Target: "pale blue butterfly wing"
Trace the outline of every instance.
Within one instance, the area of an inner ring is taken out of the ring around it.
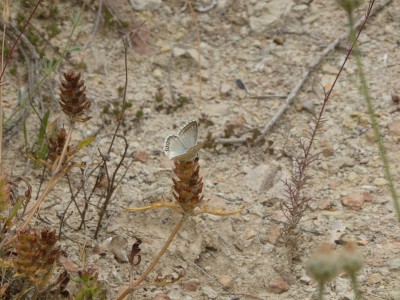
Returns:
[[[178,135],[170,135],[166,138],[165,142],[164,151],[168,158],[172,160],[183,161],[188,161],[193,160],[196,156],[202,145],[197,143],[198,125],[196,121],[191,121],[179,131]]]
[[[189,149],[195,146],[196,146],[197,142],[198,129],[198,125],[196,121],[192,121],[189,123],[180,130],[178,134],[187,149]]]
[[[166,138],[165,142],[164,151],[167,156],[169,159],[173,159],[173,158],[181,155],[186,153],[187,149],[182,140],[179,136],[175,135],[170,135]]]

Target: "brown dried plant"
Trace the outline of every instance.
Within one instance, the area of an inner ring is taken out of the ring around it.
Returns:
[[[38,286],[45,284],[53,273],[54,267],[60,256],[60,247],[56,245],[58,238],[54,230],[45,229],[41,230],[30,229],[18,232],[14,241],[16,255],[12,260],[13,268],[16,273],[16,276],[21,276],[26,278]]]
[[[3,271],[1,274],[2,286],[0,295],[5,296],[6,294],[6,299],[25,299],[26,295],[34,290],[35,298],[41,294],[50,291],[51,285],[47,284],[52,276],[61,252],[60,248],[57,244],[58,238],[54,230],[46,229],[30,229],[17,232],[14,236],[12,243],[13,249],[10,258],[6,259],[0,259],[0,265]],[[11,248],[7,248],[6,251],[2,248],[2,253],[10,253]]]
[[[195,216],[201,214],[210,214],[220,216],[230,216],[238,213],[243,209],[239,209],[232,212],[224,212],[224,209],[209,209],[203,202],[203,196],[201,196],[203,184],[199,175],[200,167],[198,162],[200,158],[196,157],[193,161],[174,161],[175,168],[172,170],[177,178],[172,178],[174,191],[173,196],[176,202],[155,202],[148,206],[136,208],[126,208],[125,210],[134,212],[148,210],[153,208],[166,207],[170,208],[178,212],[184,216]]]
[[[95,137],[91,137],[81,141],[78,145],[73,147],[70,143],[75,123],[88,121],[91,117],[83,117],[90,105],[85,93],[84,81],[80,77],[80,73],[69,72],[64,74],[64,80],[62,80],[60,88],[60,105],[62,110],[68,118],[69,122],[69,128],[67,133],[64,129],[57,130],[55,136],[49,139],[49,159],[51,163],[42,162],[52,169],[52,175],[41,194],[29,212],[24,223],[20,226],[19,230],[25,229],[34,215],[38,210],[43,201],[62,176],[70,171],[73,166],[81,166],[72,162],[77,152],[89,144],[94,141]]]
[[[104,217],[106,216],[108,206],[111,202],[115,191],[122,180],[133,161],[133,159],[127,166],[124,162],[127,156],[129,144],[124,135],[118,134],[120,128],[124,121],[126,107],[126,100],[128,85],[128,71],[127,66],[128,62],[127,55],[127,43],[123,38],[125,58],[125,85],[123,91],[123,96],[121,106],[121,111],[118,117],[118,122],[113,134],[104,135],[96,141],[96,145],[99,146],[106,139],[111,138],[110,143],[106,146],[107,150],[103,150],[99,147],[97,147],[97,151],[93,151],[91,155],[95,155],[97,152],[101,160],[97,163],[88,164],[82,172],[82,183],[75,193],[71,191],[71,201],[67,206],[62,215],[60,229],[61,233],[63,223],[69,206],[74,202],[81,218],[81,222],[78,228],[80,230],[86,226],[86,218],[89,206],[94,197],[98,197],[97,204],[100,209],[98,212],[97,224],[93,238],[97,239],[103,224]],[[115,144],[118,139],[124,144],[124,150],[120,156],[120,160],[115,165],[109,159]],[[81,210],[76,204],[75,197],[83,190],[84,206]],[[89,161],[93,162],[98,160],[90,157]],[[94,178],[94,184],[90,184],[90,178]]]
[[[63,127],[61,130],[57,129],[55,133],[49,138],[48,143],[48,154],[47,159],[52,163],[54,163],[61,155],[66,142],[66,138],[67,136],[66,131]]]
[[[12,228],[18,220],[18,214],[23,215],[27,205],[30,202],[32,190],[31,186],[27,183],[25,179],[21,178],[17,178],[12,181],[9,180],[9,176],[4,173],[0,175],[0,251],[4,250],[3,247],[6,241],[5,237],[11,227]],[[26,190],[23,195],[19,195],[17,192],[18,185],[22,182],[26,185]]]
[[[284,240],[289,252],[289,262],[298,254],[299,241],[301,234],[297,227],[304,214],[313,198],[305,195],[304,188],[307,183],[308,178],[307,174],[309,166],[318,159],[318,155],[311,153],[312,148],[317,139],[318,134],[320,134],[323,129],[325,109],[329,102],[331,94],[338,80],[345,65],[353,52],[353,47],[355,47],[358,38],[371,14],[374,1],[370,1],[367,13],[356,37],[351,41],[351,45],[347,51],[345,58],[329,90],[324,90],[324,98],[320,109],[318,113],[312,117],[312,126],[311,130],[307,132],[307,139],[298,141],[301,155],[293,155],[294,168],[292,178],[284,182],[286,186],[286,200],[281,203],[282,210],[287,220],[284,229]]]
[[[187,153],[173,158],[175,167],[173,170],[176,178],[172,178],[174,191],[173,196],[176,202],[156,202],[146,207],[134,208],[126,208],[126,210],[134,212],[148,210],[154,208],[167,207],[176,211],[181,215],[181,219],[175,226],[161,250],[138,280],[131,282],[130,286],[117,296],[117,300],[122,300],[129,294],[140,287],[140,285],[147,277],[156,265],[171,243],[173,239],[184,223],[189,217],[201,214],[210,214],[220,216],[228,216],[240,213],[242,208],[231,212],[226,212],[222,209],[209,209],[203,202],[203,196],[201,195],[203,186],[202,179],[199,175],[200,168],[199,163],[199,158],[197,154],[199,144],[194,147],[189,149]],[[153,284],[160,285],[160,281],[155,281]],[[193,150],[196,150],[196,152],[193,159]],[[175,282],[181,278],[179,275],[179,278],[171,282]],[[168,280],[162,282],[167,285]]]
[[[90,107],[90,103],[86,97],[84,81],[80,79],[81,73],[68,72],[63,74],[65,79],[61,81],[60,92],[60,105],[63,112],[70,117],[73,122],[85,122],[92,118],[90,117],[82,117],[86,112],[86,110]]]

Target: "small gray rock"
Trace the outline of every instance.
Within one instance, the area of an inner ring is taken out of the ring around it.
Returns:
[[[244,177],[244,181],[245,185],[251,189],[258,191],[265,191],[271,189],[276,182],[276,178],[279,170],[278,166],[274,165],[261,164],[252,170]]]
[[[145,10],[157,10],[161,5],[162,0],[130,0],[130,2],[134,10],[140,11]]]

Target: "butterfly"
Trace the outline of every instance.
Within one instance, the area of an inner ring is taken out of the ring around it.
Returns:
[[[175,134],[167,136],[164,146],[164,151],[168,158],[172,160],[179,161],[189,161],[194,160],[197,156],[198,152],[202,146],[202,143],[197,143],[198,129],[198,125],[196,121],[191,121],[181,129],[177,135]]]

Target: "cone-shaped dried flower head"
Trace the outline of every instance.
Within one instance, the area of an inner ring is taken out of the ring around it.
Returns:
[[[350,242],[345,245],[343,250],[338,258],[341,265],[341,268],[346,272],[350,274],[354,274],[356,273],[362,268],[363,264],[363,258],[361,254],[357,251],[356,246],[353,242]]]
[[[318,282],[323,284],[328,282],[336,276],[338,270],[336,258],[329,244],[323,244],[317,249],[311,258],[308,264],[308,271],[311,276]]]
[[[64,80],[61,81],[60,92],[60,105],[63,112],[67,115],[74,121],[84,122],[90,119],[90,117],[83,118],[82,116],[84,115],[86,110],[90,107],[90,103],[86,96],[85,90],[84,81],[80,79],[80,73],[68,72],[70,73],[64,73]]]
[[[178,179],[173,178],[174,187],[174,191],[173,195],[179,206],[187,213],[191,214],[194,210],[201,202],[203,198],[201,195],[203,185],[202,180],[199,175],[200,167],[198,163],[198,157],[191,161],[175,161],[175,165],[174,172],[177,178]]]
[[[58,259],[60,254],[60,248],[56,246],[58,238],[55,232],[47,229],[38,231],[38,230],[29,229],[18,232],[14,243],[17,255],[13,259],[13,264],[17,275],[25,277],[37,284],[41,284],[46,283],[52,273],[54,266]]]

